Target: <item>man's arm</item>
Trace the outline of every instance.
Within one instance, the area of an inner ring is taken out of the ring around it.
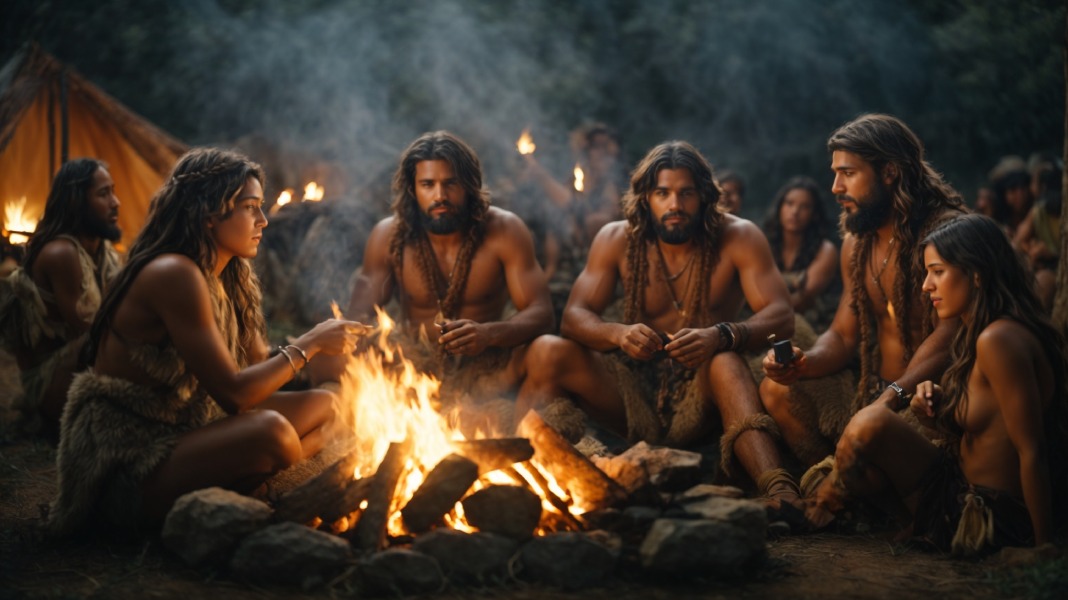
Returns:
[[[58,239],[47,243],[38,256],[33,267],[35,281],[46,282],[52,292],[60,316],[74,334],[79,335],[87,331],[91,323],[92,314],[87,321],[78,312],[77,305],[83,293],[83,273],[78,251],[72,242],[66,239]]]
[[[600,316],[614,298],[616,285],[619,277],[619,259],[626,254],[626,223],[622,220],[605,225],[594,239],[588,257],[586,266],[574,283],[563,316],[560,334],[596,351],[604,352],[619,348],[632,357],[641,360],[649,360],[663,345],[657,333],[645,324],[623,324],[604,321]]]
[[[787,365],[782,365],[774,361],[770,351],[763,361],[764,372],[771,380],[784,385],[790,385],[798,379],[818,378],[841,371],[856,354],[859,336],[859,322],[851,307],[853,294],[853,282],[850,271],[850,262],[855,248],[856,240],[853,235],[847,235],[844,240],[840,257],[840,266],[843,285],[843,290],[835,316],[827,331],[820,335],[812,346],[803,352],[799,348],[794,347],[796,359]]]
[[[396,284],[394,276],[389,248],[394,226],[392,216],[379,222],[373,229],[366,243],[361,272],[354,283],[346,317],[364,322],[374,319],[374,306],[384,307],[391,298]]]
[[[498,255],[502,262],[509,294],[517,312],[505,321],[482,323],[489,346],[509,348],[525,343],[540,335],[551,332],[554,327],[554,317],[546,277],[536,259],[532,235],[524,223],[514,214],[505,212],[497,217],[499,227],[492,232],[494,239],[491,245],[498,249]]]
[[[926,380],[939,381],[950,362],[950,344],[960,325],[960,320],[956,318],[940,320],[933,331],[919,346],[901,375],[895,383],[905,390],[913,390],[920,383]],[[874,402],[884,402],[893,410],[900,410],[906,406],[893,389],[887,388]]]
[[[736,270],[745,298],[754,312],[753,316],[744,322],[727,328],[731,335],[725,341],[719,324],[714,323],[705,328],[687,328],[676,332],[674,338],[664,347],[670,357],[689,368],[695,368],[722,350],[742,350],[764,347],[769,333],[788,339],[793,334],[793,312],[785,282],[776,266],[767,240],[763,233],[749,221],[729,217],[729,223],[724,230],[720,261],[728,261]]]

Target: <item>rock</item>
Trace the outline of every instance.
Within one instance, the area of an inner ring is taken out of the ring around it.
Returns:
[[[709,484],[699,484],[675,496],[675,502],[682,502],[703,499],[712,496],[717,496],[729,498],[741,498],[745,495],[741,489],[733,486],[725,486]]]
[[[648,473],[650,483],[659,489],[672,491],[685,489],[699,482],[702,457],[699,453],[663,447],[653,447],[644,442],[639,442],[615,459],[642,465]]]
[[[611,549],[594,538],[583,533],[566,532],[553,534],[533,539],[524,545],[520,551],[520,563],[522,567],[522,577],[526,580],[543,583],[568,590],[582,589],[600,583],[611,573],[616,563],[618,551],[614,554]]]
[[[711,496],[702,499],[678,505],[688,516],[731,523],[743,529],[755,532],[765,530],[767,526],[766,508],[760,503],[752,500],[728,498],[717,496]]]
[[[439,564],[433,557],[421,553],[403,549],[389,549],[373,555],[361,564],[360,573],[363,581],[372,592],[394,596],[435,592],[441,591],[447,582]]]
[[[175,503],[165,520],[161,535],[164,545],[174,552],[187,563],[194,566],[210,562],[227,560],[242,539],[263,527],[271,517],[272,509],[264,502],[217,487],[212,487],[195,491],[181,496]]]
[[[231,569],[237,577],[249,581],[294,584],[307,588],[325,583],[342,571],[352,560],[352,551],[350,545],[339,537],[290,522],[284,522],[263,529],[247,537],[239,546],[231,562]]]
[[[732,574],[758,557],[763,555],[766,524],[757,531],[745,528],[728,521],[708,520],[659,519],[653,524],[639,549],[641,566],[651,572],[660,574],[677,575],[704,573]]]
[[[430,556],[436,559],[449,579],[461,583],[473,582],[480,583],[488,583],[505,580],[508,574],[508,565],[519,546],[518,542],[506,537],[494,534],[479,532],[470,534],[451,529],[440,528],[420,536],[415,541],[412,549]]]
[[[541,500],[535,493],[524,487],[508,485],[491,485],[463,499],[461,503],[468,523],[483,532],[494,533],[518,540],[526,540],[532,536],[541,518],[542,512]]]

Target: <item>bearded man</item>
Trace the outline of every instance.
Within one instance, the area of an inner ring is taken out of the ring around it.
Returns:
[[[527,357],[528,375],[521,388],[517,404],[517,416],[534,407],[551,413],[560,399],[575,401],[589,416],[633,441],[685,446],[709,440],[722,422],[722,470],[730,476],[736,459],[775,509],[798,502],[797,486],[780,466],[774,422],[761,409],[756,382],[740,352],[761,348],[769,334],[790,337],[794,318],[785,284],[777,269],[766,238],[754,224],[716,209],[720,194],[710,163],[689,143],[674,140],[653,148],[635,169],[622,204],[625,220],[609,223],[595,237],[586,266],[573,286],[562,320],[561,337],[543,335],[532,344]],[[601,315],[613,300],[618,281],[623,282],[624,312],[622,323],[608,322]],[[755,313],[745,322],[732,322],[746,301]]]
[[[955,320],[937,320],[919,289],[925,275],[917,243],[939,224],[964,211],[960,195],[925,161],[923,143],[903,122],[889,115],[867,114],[841,126],[827,141],[835,176],[832,189],[842,210],[840,225],[843,235],[841,268],[844,291],[831,326],[806,351],[794,346],[794,361],[781,365],[770,351],[762,361],[766,377],[759,390],[765,409],[774,417],[790,449],[806,465],[812,465],[831,454],[847,422],[856,411],[873,402],[881,402],[899,410],[909,405],[907,392],[924,380],[938,381],[948,364],[950,342],[960,323]],[[828,461],[801,481],[807,495],[831,468]],[[859,375],[852,369],[859,353]]]
[[[41,220],[28,244],[22,266],[0,282],[0,344],[14,354],[19,367],[23,392],[21,410],[33,422],[39,416],[46,431],[55,433],[73,372],[80,367],[79,356],[87,331],[100,304],[103,287],[119,270],[119,257],[110,243],[121,239],[121,230],[117,227],[119,202],[112,179],[105,164],[95,159],[83,158],[66,162],[54,178]]]
[[[496,396],[515,388],[522,377],[525,343],[555,327],[545,276],[536,259],[531,232],[516,214],[491,206],[489,194],[482,187],[482,172],[478,156],[465,142],[445,131],[423,134],[405,150],[393,179],[393,215],[377,223],[367,240],[362,270],[355,282],[347,314],[351,319],[373,319],[375,305],[383,307],[396,295],[407,332],[436,346],[436,360],[421,360],[423,369],[433,368],[443,380],[442,397],[454,391],[474,396]],[[502,317],[509,300],[517,311],[508,318]],[[341,369],[332,368],[335,378]]]

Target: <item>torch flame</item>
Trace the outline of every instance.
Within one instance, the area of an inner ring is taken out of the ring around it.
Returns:
[[[26,208],[27,198],[23,195],[19,200],[6,204],[4,210],[3,235],[8,236],[10,244],[21,244],[26,243],[29,239],[28,235],[34,231],[37,225],[38,220],[29,217],[26,213]]]
[[[323,187],[318,185],[315,181],[307,183],[304,189],[303,201],[314,202],[322,201],[325,192]]]
[[[270,210],[271,215],[277,213],[281,207],[288,204],[292,201],[293,193],[293,189],[284,189],[279,195],[274,205]]]
[[[576,191],[580,192],[584,192],[584,172],[579,164],[576,164],[573,171],[574,177],[574,187]]]
[[[532,154],[536,150],[536,146],[530,134],[529,127],[522,132],[522,133],[516,144],[518,150],[520,154],[525,155]]]

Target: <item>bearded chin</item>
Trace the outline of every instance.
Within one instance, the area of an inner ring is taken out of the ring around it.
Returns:
[[[457,232],[465,227],[469,219],[466,211],[462,210],[455,213],[446,213],[436,218],[420,211],[420,221],[425,231],[437,235],[449,235]]]
[[[893,206],[888,193],[884,190],[880,190],[873,195],[870,201],[863,203],[856,203],[857,209],[853,214],[843,213],[843,224],[847,232],[858,235],[874,232],[886,223],[892,212]]]
[[[692,220],[679,227],[673,229],[667,227],[660,222],[654,222],[654,228],[658,237],[662,241],[667,244],[674,245],[679,245],[687,243],[693,238],[695,228],[695,224]]]
[[[109,223],[111,222],[93,218],[95,219],[87,219],[85,229],[90,236],[104,239],[108,241],[115,242],[121,239],[122,235],[121,229],[116,225]]]

